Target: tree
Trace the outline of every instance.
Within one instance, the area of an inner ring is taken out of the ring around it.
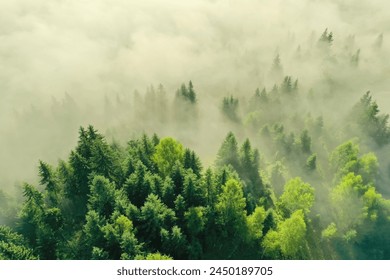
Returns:
[[[176,96],[181,99],[192,104],[196,103],[196,94],[191,80],[190,82],[189,80],[188,89],[185,84],[182,84],[179,90],[177,90]]]
[[[150,194],[147,198],[145,204],[141,208],[141,214],[140,218],[141,224],[139,228],[139,237],[145,242],[147,242],[150,247],[158,249],[161,248],[161,240],[160,233],[161,229],[169,230],[173,226],[176,219],[174,211],[161,202],[160,198],[154,194]]]
[[[173,208],[174,208],[174,202],[176,197],[175,194],[175,187],[173,181],[170,177],[166,177],[164,181],[162,192],[162,200],[168,207]]]
[[[50,208],[46,210],[40,225],[38,233],[37,246],[39,253],[40,259],[58,259],[59,252],[58,251],[59,247],[62,242],[63,217],[60,209],[56,208]]]
[[[218,167],[222,167],[225,165],[231,165],[235,170],[239,170],[239,162],[238,149],[238,145],[235,137],[233,133],[229,132],[221,146],[219,150],[217,155],[216,166]]]
[[[276,195],[279,196],[282,194],[284,186],[286,182],[286,179],[285,179],[287,171],[286,167],[284,166],[282,162],[278,161],[276,161],[276,162],[268,167],[269,171],[268,171],[272,188]]]
[[[159,143],[159,139],[155,135],[151,140],[145,133],[140,139],[134,140],[129,140],[127,149],[128,153],[128,159],[129,163],[135,163],[141,161],[146,168],[151,171],[155,171],[155,164],[152,159],[155,152],[155,146]],[[132,172],[128,172],[127,175],[128,175]]]
[[[279,236],[278,232],[272,229],[267,232],[261,244],[262,246],[264,255],[268,258],[275,259],[280,259],[281,257],[280,243]]]
[[[32,185],[26,184],[23,187],[23,194],[25,198],[25,201],[19,214],[20,218],[20,231],[26,239],[28,243],[32,248],[36,248],[40,229],[45,212],[45,207],[43,194],[37,190]]]
[[[337,232],[337,228],[336,224],[332,222],[332,223],[327,226],[322,232],[321,234],[322,238],[326,239],[330,239],[334,237],[335,236]]]
[[[199,158],[195,153],[195,152],[187,148],[184,153],[183,165],[185,169],[191,169],[193,173],[197,175],[199,178],[201,175],[202,167],[201,162]]]
[[[197,237],[199,233],[201,233],[204,229],[206,223],[205,208],[205,207],[200,206],[198,207],[192,207],[188,208],[188,212],[187,210],[184,215],[187,223],[188,232],[190,236],[195,237]]]
[[[174,186],[174,192],[175,196],[182,193],[184,188],[184,183],[186,172],[181,163],[177,161],[176,162],[174,166],[173,165],[172,171],[170,175],[171,180],[172,179]]]
[[[107,250],[109,254],[110,259],[134,259],[134,257],[140,253],[140,249],[141,247],[136,237],[135,236],[133,224],[126,216],[121,215],[114,220],[113,224],[109,223],[102,227],[102,231],[107,242]]]
[[[160,140],[160,143],[156,146],[155,151],[152,158],[164,178],[171,174],[174,165],[175,165],[176,161],[183,162],[184,150],[182,145],[171,137],[167,137]]]
[[[260,239],[263,235],[264,222],[266,218],[266,212],[264,208],[265,207],[256,207],[253,213],[247,217],[247,221],[249,233],[250,238],[254,240],[260,240]]]
[[[80,223],[84,217],[87,211],[87,204],[89,192],[90,180],[94,176],[90,176],[92,172],[109,176],[112,180],[113,176],[111,170],[116,164],[113,160],[110,149],[105,142],[104,137],[97,132],[92,126],[88,126],[87,129],[80,127],[78,144],[75,150],[70,153],[69,164],[65,163],[61,163],[60,170],[65,182],[64,187],[65,196],[71,201],[71,208],[70,206],[71,216],[75,221],[75,223]]]
[[[363,203],[360,197],[363,194],[367,191],[367,187],[363,185],[362,177],[351,172],[343,177],[338,185],[332,189],[331,194],[331,202],[334,209],[334,213],[337,222],[337,226],[340,231],[340,233],[344,233],[360,224],[362,216],[363,207]]]
[[[254,95],[251,98],[248,105],[250,111],[255,111],[261,108],[265,108],[265,105],[269,103],[270,100],[265,87],[260,91],[259,88],[257,88]]]
[[[334,39],[333,37],[333,33],[328,31],[327,27],[321,35],[318,42],[318,47],[323,50],[329,50],[330,46],[331,46]]]
[[[224,97],[222,103],[222,111],[223,115],[227,117],[230,120],[234,122],[238,122],[239,121],[238,112],[239,101],[238,99],[233,97],[234,96],[230,96],[230,98],[228,97]]]
[[[259,153],[257,149],[252,149],[249,139],[246,139],[240,149],[239,156],[240,163],[240,167],[238,171],[240,176],[245,183],[244,192],[245,196],[247,200],[247,204],[249,212],[251,212],[254,210],[256,202],[260,197],[261,194],[266,195],[264,188],[263,183],[259,174],[259,162],[260,158]]]
[[[275,230],[278,222],[277,221],[276,214],[272,207],[271,208],[267,210],[265,220],[264,218],[263,236],[264,236],[271,230]]]
[[[356,119],[359,126],[361,132],[365,135],[374,140],[375,143],[380,147],[390,143],[390,127],[388,126],[389,114],[379,114],[380,111],[376,101],[373,101],[371,96],[370,91],[367,91],[356,105],[354,106],[352,114],[352,118]]]
[[[362,197],[364,205],[363,212],[364,217],[368,219],[368,220],[375,221],[378,219],[379,213],[383,204],[383,199],[381,194],[377,193],[374,187],[369,187]]]
[[[261,245],[264,247],[264,253],[271,258],[280,258],[282,254],[283,258],[292,259],[298,259],[303,257],[304,245],[305,245],[306,225],[304,218],[304,214],[302,210],[296,210],[289,218],[282,222],[278,224],[277,230],[270,230],[266,235]]]
[[[15,232],[10,228],[6,226],[0,226],[0,260],[32,260],[36,259],[32,249],[28,247],[22,235]]]
[[[88,206],[89,210],[93,210],[103,217],[109,218],[115,209],[118,194],[117,193],[114,183],[110,183],[110,181],[102,176],[98,175],[94,177],[94,178],[90,187],[91,191],[88,202]]]
[[[303,182],[300,177],[296,177],[296,178],[289,180],[284,187],[284,191],[282,195],[279,200],[278,205],[283,211],[288,211],[284,214],[290,215],[289,214],[294,212],[298,210],[302,210],[305,215],[309,213],[314,201],[314,188],[308,184]]]
[[[376,183],[376,180],[379,174],[379,165],[378,160],[375,154],[373,153],[369,153],[364,155],[358,160],[358,165],[359,167],[358,172],[362,177],[363,180],[365,184],[372,184]]]
[[[304,130],[303,130],[300,136],[300,143],[302,152],[306,154],[310,154],[311,152],[311,137],[310,137],[307,129],[306,129]]]
[[[283,68],[281,62],[280,56],[279,53],[277,53],[273,60],[273,63],[271,69],[271,73],[272,77],[278,80],[282,78],[283,74]]]
[[[358,160],[359,146],[351,141],[347,141],[336,148],[330,155],[330,162],[333,170],[337,171],[337,177],[341,177],[351,172],[356,172],[358,167]]]
[[[99,139],[99,141],[95,141],[91,148],[91,152],[90,165],[92,171],[109,179],[113,181],[117,179],[118,165],[117,161],[115,159],[114,153],[109,145],[103,139]]]
[[[189,81],[188,90],[188,99],[192,102],[190,103],[195,103],[196,101],[196,94],[194,90],[194,88],[192,82],[193,81]]]
[[[176,92],[176,94],[173,106],[176,122],[182,127],[190,123],[195,125],[197,117],[197,106],[196,108],[197,100],[197,95],[194,89],[192,82],[190,81],[187,88],[185,84],[182,84],[180,88]]]
[[[84,238],[84,246],[77,246],[80,251],[80,255],[85,256],[86,259],[92,257],[94,248],[100,248],[98,251],[95,249],[95,253],[100,253],[98,254],[102,256],[104,253],[101,248],[106,247],[105,246],[105,242],[104,233],[102,229],[106,222],[106,219],[102,218],[95,210],[91,210],[87,212],[85,219],[85,223],[83,226],[82,230]]]
[[[316,168],[317,156],[318,155],[314,153],[308,157],[306,161],[305,167],[307,171],[311,172],[315,170]]]
[[[147,169],[144,164],[139,160],[136,165],[135,170],[126,180],[123,187],[129,199],[132,203],[138,207],[141,207],[144,203],[147,197],[152,191],[152,186],[151,173]]]
[[[306,228],[306,224],[304,218],[304,214],[302,210],[298,210],[292,213],[291,217],[287,219],[283,222],[279,224],[278,229],[279,240],[280,244],[280,248],[283,255],[288,258],[299,258],[303,256],[299,253],[303,250],[303,247],[305,242]]]
[[[189,173],[185,176],[183,188],[183,192],[182,194],[187,204],[187,207],[199,206],[205,204],[205,193],[203,188],[196,176],[192,173]]]
[[[170,256],[164,255],[160,253],[156,252],[158,253],[150,253],[146,255],[137,255],[135,258],[135,260],[173,260]]]
[[[175,225],[176,226],[173,226],[171,230],[162,229],[161,231],[162,247],[162,251],[173,257],[175,259],[187,259],[188,257],[188,242],[180,227]]]
[[[203,177],[203,189],[205,190],[206,204],[210,207],[214,209],[217,199],[217,188],[215,180],[215,176],[212,171],[211,168],[208,168],[205,173]],[[223,181],[222,185],[225,183]]]
[[[291,76],[286,76],[283,81],[281,85],[280,84],[280,88],[282,92],[283,93],[288,94],[292,93],[293,89],[292,79]]]
[[[39,168],[40,184],[46,186],[46,190],[48,195],[49,202],[54,206],[57,206],[59,201],[60,189],[59,183],[56,175],[55,172],[51,166],[46,163],[42,161],[39,161]]]
[[[239,240],[245,240],[246,236],[246,211],[245,209],[246,205],[246,201],[243,195],[242,185],[237,181],[233,179],[229,179],[226,183],[222,188],[222,192],[218,197],[218,202],[216,208],[218,219],[217,223],[221,226],[222,234],[222,238],[236,238]]]

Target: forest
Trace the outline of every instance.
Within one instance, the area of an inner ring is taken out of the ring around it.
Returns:
[[[52,17],[65,9],[58,3],[43,7],[25,6],[19,9],[20,27],[6,17],[10,30],[0,29],[9,40],[7,46],[0,46],[0,55],[6,67],[0,67],[0,105],[11,104],[0,111],[0,260],[165,260],[264,259],[279,260],[390,259],[390,137],[388,83],[390,48],[381,28],[387,23],[375,21],[371,29],[357,28],[355,36],[350,30],[360,10],[332,0],[333,6],[322,6],[328,15],[336,8],[341,18],[329,18],[329,26],[315,26],[313,32],[307,31],[303,21],[293,26],[297,30],[285,32],[284,20],[267,17],[264,10],[252,16],[252,4],[245,0],[241,6],[206,0],[199,6],[193,5],[188,17],[172,16],[168,6],[158,14],[150,12],[155,8],[142,4],[134,8],[139,14],[130,25],[121,9],[107,10],[107,17],[101,16],[102,7],[96,6],[96,12],[103,20],[76,18],[79,28],[66,21],[60,23]],[[21,46],[13,47],[12,42],[29,42],[30,33],[46,44],[48,51],[42,55],[38,42],[31,53]],[[46,38],[57,38],[58,29],[65,31],[60,45],[54,41],[47,44]],[[62,49],[62,43],[73,42],[79,38],[77,49]],[[221,10],[232,16],[230,21],[214,16]],[[29,10],[42,17],[42,22],[24,14]],[[294,18],[276,4],[268,9],[282,10],[287,19]],[[124,36],[128,23],[134,30],[131,37]],[[263,26],[269,20],[276,24],[269,31]],[[315,17],[318,9],[311,8],[310,17]],[[193,20],[201,31],[192,30]],[[80,3],[68,9],[78,11]],[[20,58],[11,49],[20,50]]]
[[[245,127],[249,132],[258,131],[258,135],[251,137],[263,143],[264,151],[255,148],[248,137],[240,144],[233,132],[228,132],[219,149],[212,167],[205,168],[198,154],[173,138],[145,134],[126,143],[110,142],[92,126],[80,127],[78,141],[66,160],[60,160],[56,167],[39,160],[39,186],[23,183],[23,201],[18,213],[14,229],[7,226],[1,226],[0,256],[4,259],[386,259],[390,258],[390,240],[386,234],[390,229],[390,200],[383,198],[379,190],[388,179],[388,172],[382,172],[377,155],[373,152],[366,152],[359,146],[374,145],[378,149],[389,148],[390,140],[389,115],[381,114],[369,91],[363,95],[346,118],[356,120],[346,124],[341,133],[354,133],[359,136],[341,143],[334,143],[333,128],[328,126],[324,118],[298,115],[293,111],[291,116],[282,116],[278,113],[286,103],[296,108],[300,99],[298,83],[286,75],[280,85],[275,85],[270,91],[257,89],[247,104]],[[177,89],[173,105],[175,118],[196,127],[196,93],[191,82]],[[234,123],[242,125],[241,117],[237,115],[239,100],[231,96],[221,100],[221,114]],[[328,152],[323,142],[335,144],[335,148]],[[262,123],[261,114],[268,115],[268,123]],[[7,200],[3,194],[2,205],[7,204]]]

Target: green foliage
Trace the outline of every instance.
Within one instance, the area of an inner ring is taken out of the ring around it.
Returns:
[[[379,173],[379,165],[377,157],[373,153],[369,153],[364,155],[359,159],[359,169],[358,173],[362,176],[363,179],[366,184],[373,183],[371,184],[375,183]]]
[[[278,227],[279,241],[282,254],[288,258],[298,258],[300,257],[299,253],[303,248],[305,241],[306,228],[306,224],[304,220],[304,215],[302,210],[297,210],[292,214],[290,218],[281,223]]]
[[[356,119],[362,133],[366,135],[372,139],[379,146],[383,146],[390,143],[390,127],[388,126],[389,114],[380,114],[379,107],[376,102],[372,100],[372,97],[369,90],[360,100],[355,106],[352,115],[352,117]]]
[[[359,146],[351,141],[349,141],[342,144],[335,149],[330,155],[330,162],[334,170],[337,171],[338,176],[340,177],[349,173],[349,172],[353,172],[357,171],[358,165],[358,160]]]
[[[239,164],[238,145],[236,139],[233,133],[229,132],[220,148],[218,152],[216,163],[217,167],[222,167],[225,165],[230,165],[236,170],[240,169],[239,168]]]
[[[328,47],[330,47],[334,39],[333,38],[333,33],[328,31],[327,27],[322,34],[319,40],[319,46],[323,48]]]
[[[182,84],[179,90],[177,91],[176,96],[179,98],[181,98],[186,101],[191,103],[195,103],[196,101],[196,93],[195,93],[193,85],[191,81],[190,80],[187,88],[185,84]]]
[[[230,98],[228,97],[224,97],[222,103],[222,113],[230,120],[234,122],[238,122],[239,120],[238,113],[239,101],[238,99],[231,96]]]
[[[185,169],[191,169],[193,173],[197,175],[199,178],[201,175],[202,167],[201,162],[199,158],[195,153],[195,152],[188,149],[185,149],[183,161],[183,165]]]
[[[163,229],[161,230],[162,248],[163,251],[174,258],[175,259],[183,259],[188,257],[188,246],[187,242],[186,237],[183,233],[180,227],[174,225],[170,231]]]
[[[363,185],[363,181],[361,176],[353,173],[349,173],[341,179],[340,183],[336,187],[332,189],[331,194],[331,201],[333,206],[335,210],[335,214],[337,221],[338,228],[343,232],[358,225],[361,221],[362,216],[363,204],[359,194],[363,194],[367,188]]]
[[[99,248],[104,246],[105,242],[104,235],[104,231],[103,233],[102,229],[106,222],[96,211],[92,210],[86,214],[86,218],[85,219],[86,221],[83,227],[83,233],[85,236],[85,249],[88,250],[93,250],[95,248]],[[100,249],[94,253],[100,253],[98,254],[101,255]],[[92,251],[91,251],[92,255],[93,253]]]
[[[281,63],[281,59],[279,53],[274,57],[272,66],[271,70],[271,74],[274,78],[278,79],[282,77],[283,73],[283,68]]]
[[[199,180],[197,178],[193,173],[187,173],[185,177],[183,187],[183,191],[182,195],[186,202],[187,207],[191,207],[196,206],[203,205],[205,201],[205,195],[204,190],[201,185]]]
[[[288,215],[298,210],[302,210],[305,214],[309,213],[314,201],[314,188],[308,184],[303,182],[301,178],[297,177],[288,181],[285,186],[284,191],[278,203],[278,205],[283,212]]]
[[[275,230],[271,230],[269,231],[268,231],[263,240],[262,245],[264,251],[264,255],[268,258],[275,259],[280,259],[281,257],[280,247],[279,234]]]
[[[129,199],[132,203],[138,207],[142,206],[147,196],[152,192],[153,186],[152,187],[153,182],[151,174],[147,169],[145,165],[140,161],[138,161],[135,168],[134,172],[127,178],[124,184],[124,189]]]
[[[161,229],[169,229],[173,226],[176,219],[175,212],[162,203],[159,197],[151,193],[147,198],[145,204],[141,208],[140,218],[141,224],[139,229],[140,231],[140,236],[142,236],[143,241],[149,243],[152,248],[160,248],[161,244],[160,233]]]
[[[230,132],[225,139],[220,149],[219,150],[216,162],[217,167],[221,167],[230,165],[235,170],[236,170],[244,185],[244,194],[247,201],[247,208],[250,213],[254,210],[256,202],[260,197],[262,195],[266,196],[267,194],[261,178],[259,174],[259,165],[260,157],[257,149],[252,149],[249,139],[246,139],[239,150],[237,142],[233,133]],[[223,184],[226,182],[220,182]]]
[[[300,136],[300,141],[301,149],[303,153],[310,154],[311,152],[311,137],[309,135],[308,130],[304,129],[306,130],[303,130]]]
[[[137,255],[135,258],[135,260],[173,260],[172,258],[166,255],[164,255],[160,253],[150,253],[146,255]]]
[[[48,198],[51,204],[54,206],[58,205],[58,198],[60,190],[59,187],[59,183],[57,178],[55,172],[52,167],[40,160],[39,164],[39,168],[40,184],[42,185],[46,185],[46,189],[48,194]]]
[[[113,224],[107,224],[103,227],[101,229],[107,242],[107,250],[111,259],[133,259],[136,255],[140,253],[140,246],[135,236],[134,232],[133,223],[126,216],[120,215],[114,222]]]
[[[0,260],[32,260],[37,259],[33,252],[27,245],[22,235],[16,233],[10,228],[6,226],[0,226]]]
[[[220,226],[222,231],[222,237],[227,238],[235,238],[242,239],[246,238],[246,211],[245,209],[246,205],[246,201],[243,196],[243,192],[241,184],[237,181],[233,179],[229,179],[226,183],[222,188],[222,193],[218,197],[218,201],[216,205],[217,216],[218,218],[217,222]]]
[[[326,239],[330,239],[334,237],[336,235],[337,231],[337,227],[335,223],[332,223],[328,225],[328,227],[323,230],[321,234],[322,238]]]
[[[248,231],[249,229],[250,238],[257,240],[259,240],[263,235],[264,222],[266,218],[266,212],[264,208],[265,207],[256,207],[253,213],[247,217]]]
[[[278,122],[266,126],[259,135],[264,138],[267,149],[247,138],[240,146],[232,132],[227,135],[219,150],[214,168],[203,169],[201,160],[194,151],[184,148],[181,143],[169,137],[160,140],[155,134],[151,139],[145,135],[130,141],[125,149],[117,143],[110,144],[92,127],[80,128],[78,144],[66,161],[60,161],[57,167],[39,161],[39,187],[23,184],[24,201],[20,209],[15,230],[0,225],[0,259],[238,259],[367,258],[386,258],[390,256],[390,243],[386,237],[389,230],[390,202],[378,191],[384,180],[378,157],[371,152],[361,155],[359,146],[353,140],[342,143],[329,154],[326,146],[312,140],[311,135],[320,135],[325,128],[325,124],[309,117],[308,121],[294,132],[286,132],[284,124]],[[257,91],[255,96],[263,102],[275,102],[275,96]],[[281,93],[295,88],[290,78],[277,91]],[[299,172],[307,183],[299,177],[290,178]],[[6,196],[1,196],[1,203],[7,202]],[[328,155],[330,166],[323,161]],[[333,178],[333,188],[327,188]],[[298,115],[293,121],[300,124]],[[361,150],[367,149],[364,143]]]
[[[303,257],[303,253],[306,240],[305,238],[306,234],[306,224],[304,219],[304,215],[302,210],[298,210],[292,213],[291,217],[280,223],[279,224],[276,231],[272,230],[268,231],[261,245],[264,247],[264,253],[269,257],[273,258],[282,256],[289,259],[298,259]]]
[[[193,207],[189,208],[187,212],[184,214],[187,224],[189,234],[193,236],[196,236],[203,231],[205,226],[206,222],[205,208],[200,206],[201,207]]]
[[[296,93],[298,89],[298,80],[295,80],[295,81],[293,84],[291,76],[286,76],[283,81],[281,85],[280,84],[280,89],[282,93],[291,95]]]
[[[270,179],[270,182],[276,195],[279,196],[282,194],[284,185],[285,185],[286,181],[285,177],[286,177],[287,170],[285,166],[279,161],[278,161],[268,167],[269,171],[268,171]]]
[[[159,144],[155,147],[155,152],[152,158],[154,163],[156,164],[163,177],[170,175],[174,166],[176,161],[183,162],[184,152],[183,146],[178,142],[172,138],[168,137],[160,140]]]
[[[97,212],[101,216],[106,218],[110,217],[113,212],[115,208],[116,200],[116,195],[117,197],[115,186],[114,184],[109,182],[109,180],[102,176],[99,175],[94,177],[90,189],[91,189],[89,198],[88,203],[88,208]]]
[[[307,171],[311,172],[315,170],[317,166],[317,153],[316,155],[315,153],[311,155],[307,158],[305,166]]]
[[[20,212],[20,231],[27,240],[32,247],[36,247],[41,223],[42,219],[44,215],[44,202],[43,195],[32,186],[25,183],[24,188],[24,193],[25,201]]]
[[[369,187],[367,191],[364,194],[362,198],[364,203],[363,212],[364,217],[372,221],[376,221],[377,220],[379,215],[379,211],[381,210],[381,205],[383,204],[383,200],[382,195],[377,193],[374,187]]]

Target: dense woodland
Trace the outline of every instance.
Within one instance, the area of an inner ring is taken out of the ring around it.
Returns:
[[[0,191],[0,209],[3,223],[0,227],[0,259],[390,259],[390,202],[389,198],[390,164],[387,156],[390,146],[389,115],[381,112],[373,93],[366,90],[355,93],[355,103],[341,106],[337,94],[343,89],[336,78],[327,77],[327,90],[313,88],[302,90],[301,82],[296,78],[284,75],[281,56],[276,54],[270,72],[278,81],[271,87],[260,87],[245,95],[226,94],[218,100],[219,117],[226,125],[222,127],[225,137],[211,163],[205,163],[195,150],[187,147],[174,137],[153,133],[137,133],[143,129],[148,132],[154,127],[172,126],[176,131],[194,131],[189,135],[177,134],[187,140],[199,131],[201,115],[200,102],[202,98],[191,81],[180,86],[170,101],[163,86],[149,87],[145,95],[135,94],[133,106],[120,98],[106,98],[104,107],[107,118],[117,118],[120,113],[137,124],[115,126],[104,135],[92,125],[79,127],[77,144],[67,156],[54,165],[40,159],[38,167],[39,184],[21,184],[23,195],[22,199],[12,199],[4,192]],[[360,50],[336,59],[330,52],[334,34],[325,30],[314,47],[316,53],[330,63],[348,64],[350,71],[358,71]],[[77,101],[66,95],[64,102],[51,112],[49,118],[65,122],[78,113]],[[126,142],[115,139],[118,130],[134,129],[136,135]],[[317,108],[328,108],[327,112],[344,108],[335,114],[325,114]],[[22,125],[29,126],[28,117],[18,116],[25,119]]]

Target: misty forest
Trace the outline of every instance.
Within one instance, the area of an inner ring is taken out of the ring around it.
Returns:
[[[390,28],[390,13],[384,1],[362,1],[359,7],[352,1],[239,1],[173,1],[167,6],[155,1],[112,1],[110,5],[100,0],[93,3],[74,1],[19,1],[0,4],[0,157],[0,259],[32,260],[39,259],[136,259],[140,260],[183,259],[390,259],[390,79],[390,42],[386,33]]]

